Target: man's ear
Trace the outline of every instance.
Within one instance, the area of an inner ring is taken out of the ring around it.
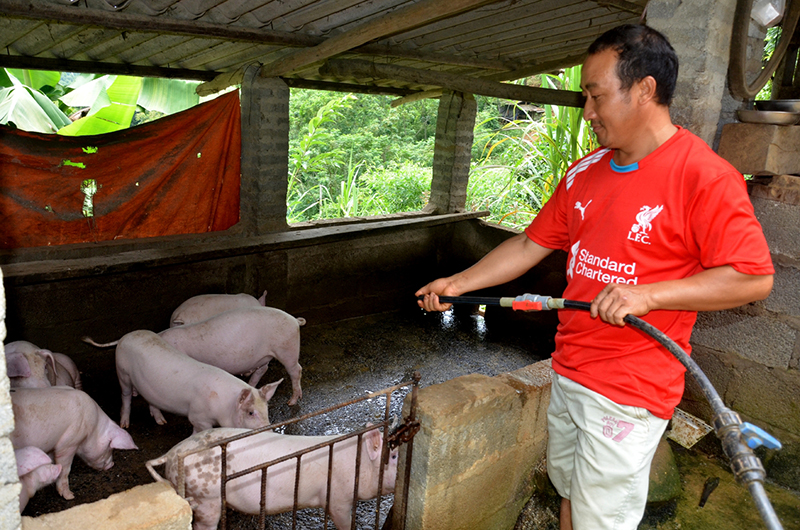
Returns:
[[[656,80],[651,76],[647,76],[640,80],[637,85],[638,93],[638,100],[640,104],[644,104],[651,100],[657,103],[657,97],[656,93],[657,85]]]

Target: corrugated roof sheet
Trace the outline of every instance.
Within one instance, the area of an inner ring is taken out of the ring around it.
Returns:
[[[436,88],[407,81],[334,78],[320,75],[319,67],[328,57],[349,58],[496,80],[510,80],[579,63],[588,45],[605,30],[622,23],[639,23],[647,0],[584,1],[580,0],[170,0],[3,0],[0,4],[0,65],[67,71],[86,71],[210,80],[220,74],[230,74],[250,64],[261,63],[267,72],[279,60],[296,60],[289,71],[280,74],[292,84],[354,83],[395,88],[398,93]]]

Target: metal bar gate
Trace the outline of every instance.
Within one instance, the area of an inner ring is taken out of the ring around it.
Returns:
[[[251,473],[261,471],[261,507],[258,528],[266,529],[266,483],[268,467],[293,459],[297,460],[295,476],[292,524],[293,530],[297,528],[298,489],[302,456],[325,447],[329,447],[326,505],[323,512],[324,528],[328,530],[328,513],[330,506],[331,485],[334,445],[350,438],[357,437],[353,504],[351,508],[351,530],[355,530],[356,522],[355,514],[358,498],[362,440],[364,434],[375,429],[383,429],[383,442],[378,481],[378,495],[376,501],[375,530],[379,530],[380,522],[383,478],[385,466],[392,450],[403,443],[407,444],[402,497],[402,502],[393,504],[404,511],[396,517],[390,512],[382,530],[405,530],[405,510],[409,487],[413,437],[420,428],[416,418],[417,394],[420,378],[419,372],[414,372],[412,380],[352,400],[292,419],[253,430],[249,432],[220,440],[207,446],[183,453],[178,456],[178,494],[185,498],[185,474],[184,461],[187,456],[212,449],[219,446],[221,451],[221,508],[220,529],[227,530],[227,514],[226,488],[229,481]],[[382,421],[354,431],[331,440],[228,475],[227,448],[230,443],[266,431],[271,431],[383,395],[386,399]],[[407,387],[411,387],[411,398],[408,415],[402,424],[387,435],[392,425],[391,408],[393,393]],[[392,518],[402,521],[399,528],[392,527]]]

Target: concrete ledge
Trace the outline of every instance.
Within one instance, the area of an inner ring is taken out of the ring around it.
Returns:
[[[800,145],[800,127],[745,123],[731,123],[723,126],[719,145],[718,154],[729,162],[739,171],[744,174],[763,175],[790,175],[800,173],[800,166],[798,162],[798,145]]]
[[[534,489],[534,470],[545,454],[547,438],[546,414],[550,393],[550,360],[495,377],[473,374],[421,389],[419,393],[417,414],[423,429],[414,437],[412,473],[415,480],[410,484],[406,522],[407,528],[452,530],[482,528],[511,529]],[[398,477],[397,491],[402,491],[404,477]],[[398,468],[404,468],[404,454]]]
[[[80,505],[61,512],[41,516],[36,518],[22,517],[22,530],[83,530],[92,529],[115,530],[191,530],[192,514],[190,506],[169,485],[162,483],[155,483],[136,487],[94,503]]]

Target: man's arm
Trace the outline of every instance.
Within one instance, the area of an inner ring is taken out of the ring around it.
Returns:
[[[439,303],[438,295],[447,296],[458,296],[464,293],[508,282],[522,275],[553,251],[532,241],[526,234],[522,233],[507,240],[499,245],[477,263],[471,267],[450,277],[437,279],[417,291],[416,296],[425,295],[423,300],[418,301],[418,305],[428,311],[443,311],[449,309],[452,304],[443,304]]]
[[[609,284],[593,299],[590,313],[593,318],[600,317],[603,321],[620,326],[624,325],[624,317],[629,314],[641,317],[654,310],[673,310],[710,311],[728,309],[766,298],[772,289],[773,275],[751,275],[738,272],[731,266],[726,265],[706,270],[687,278],[642,285]]]

